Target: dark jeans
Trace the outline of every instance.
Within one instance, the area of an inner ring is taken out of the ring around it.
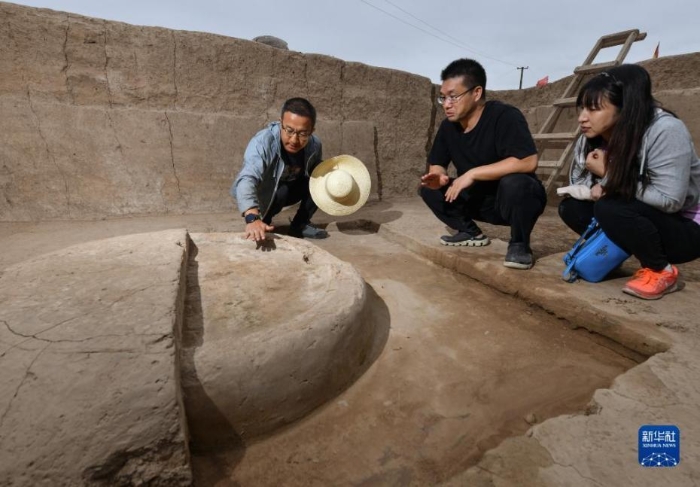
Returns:
[[[422,198],[438,219],[451,228],[461,232],[466,232],[476,235],[482,232],[473,220],[499,225],[509,225],[511,229],[511,243],[524,243],[529,246],[531,233],[538,218],[544,210],[546,203],[546,193],[541,182],[536,178],[526,174],[511,174],[493,182],[478,182],[473,186],[462,191],[457,199],[450,203],[445,201],[446,186],[436,190],[423,187],[421,191]]]
[[[568,226],[579,233],[583,233],[593,214],[608,237],[619,246],[637,258],[643,267],[661,271],[669,262],[674,264],[688,262],[700,257],[700,225],[676,213],[671,214],[663,212],[636,199],[628,202],[608,197],[604,197],[594,203],[579,201],[570,198],[563,200],[559,207],[559,214]]]
[[[316,211],[317,207],[310,195],[309,188],[309,179],[305,177],[301,177],[291,182],[280,182],[271,205],[263,220],[265,223],[270,224],[274,216],[281,212],[283,208],[300,202],[301,203],[291,223],[292,226],[298,227],[302,227],[309,223],[312,217]]]
[[[594,201],[588,201],[578,200],[574,198],[567,197],[561,201],[558,208],[559,216],[569,228],[581,236],[589,225],[594,215]]]

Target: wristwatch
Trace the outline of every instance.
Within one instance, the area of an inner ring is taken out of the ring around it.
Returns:
[[[248,213],[250,214],[245,215],[244,219],[246,224],[249,224],[261,219],[261,215],[253,213]]]

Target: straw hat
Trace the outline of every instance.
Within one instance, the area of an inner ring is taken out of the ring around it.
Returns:
[[[312,172],[310,180],[310,193],[313,200],[320,209],[329,215],[338,216],[348,215],[355,212],[366,203],[371,189],[371,181],[369,172],[360,160],[350,155],[340,155],[321,162]]]

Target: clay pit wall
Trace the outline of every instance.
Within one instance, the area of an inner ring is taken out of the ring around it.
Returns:
[[[433,102],[437,89],[429,79],[408,73],[340,60],[329,56],[281,50],[250,41],[209,34],[137,26],[0,2],[0,110],[0,221],[79,220],[134,215],[203,213],[236,211],[228,190],[242,162],[242,155],[249,138],[271,120],[277,119],[282,101],[295,95],[309,98],[318,110],[317,132],[324,142],[324,158],[348,152],[365,161],[373,177],[372,199],[415,195],[418,175],[424,170],[426,153],[441,115]],[[686,121],[696,141],[700,139],[700,84],[695,73],[700,72],[700,53],[658,59],[645,64],[655,79],[658,97]],[[543,88],[489,93],[491,98],[502,99],[522,108],[535,132],[546,116],[545,104],[562,95],[565,79]],[[574,113],[562,117],[562,124],[573,123]]]

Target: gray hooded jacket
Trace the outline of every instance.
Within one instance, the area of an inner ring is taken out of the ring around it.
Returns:
[[[694,148],[691,136],[683,122],[662,109],[657,109],[655,117],[645,133],[639,155],[640,165],[640,176],[646,171],[648,178],[646,189],[639,183],[637,191],[637,199],[666,213],[673,213],[697,206],[700,200],[700,161]],[[605,187],[605,178],[601,182],[585,168],[585,136],[582,135],[576,142],[570,173],[570,183],[592,186],[598,181]]]

